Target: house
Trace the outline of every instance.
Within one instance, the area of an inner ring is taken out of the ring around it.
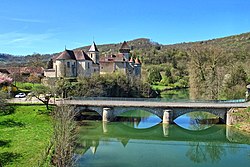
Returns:
[[[7,75],[10,74],[8,70],[6,69],[0,69],[0,73],[7,74]]]
[[[10,73],[9,75],[16,81],[25,81],[27,80],[29,76],[34,75],[40,77],[38,78],[42,78],[44,74],[44,68],[42,67],[8,67],[6,68],[9,73]]]

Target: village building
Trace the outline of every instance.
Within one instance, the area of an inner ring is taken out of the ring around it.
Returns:
[[[34,76],[36,76],[40,78],[41,79],[44,75],[44,68],[42,67],[8,67],[5,69],[9,72],[10,78],[11,76],[14,80],[15,81],[28,81],[28,78],[33,75]]]
[[[49,63],[48,67],[49,68],[44,71],[44,76],[50,78],[70,78],[81,77],[90,76],[94,73],[99,73],[99,52],[94,42],[93,43],[87,53],[86,53],[82,50],[69,50],[65,49],[65,51],[54,57],[53,58]]]
[[[113,73],[111,72],[119,71],[127,75],[131,76],[135,76],[140,77],[141,75],[141,63],[138,57],[135,59],[131,56],[130,52],[130,48],[127,43],[128,42],[124,41],[119,50],[119,53],[117,54],[113,54],[104,56],[100,61],[100,74]]]
[[[131,57],[130,52],[130,48],[126,42],[124,42],[119,50],[119,53],[115,55],[113,54],[108,56],[104,56],[104,57],[100,59],[99,51],[95,43],[93,42],[86,54],[83,50],[70,50],[64,49],[66,50],[56,56],[49,62],[48,69],[44,70],[44,76],[47,78],[69,78],[84,77],[88,77],[95,73],[101,74],[112,73],[118,71],[120,71],[127,75],[137,76],[141,76],[141,62],[137,57],[135,60]]]

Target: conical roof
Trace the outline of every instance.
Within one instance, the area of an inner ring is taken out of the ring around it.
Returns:
[[[133,58],[134,57],[131,57],[129,62],[132,63],[134,63],[135,62]]]
[[[92,52],[99,52],[95,43],[94,41],[92,45],[91,45],[89,50],[87,51]]]
[[[141,63],[138,57],[135,59],[135,64],[141,64]]]
[[[130,48],[126,41],[124,41],[120,48],[121,51],[121,49],[126,50],[130,50]]]

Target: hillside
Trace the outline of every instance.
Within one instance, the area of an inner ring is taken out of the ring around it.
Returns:
[[[164,45],[164,48],[174,47],[175,48],[187,48],[194,44],[203,44],[216,45],[224,48],[228,50],[229,49],[237,50],[241,50],[250,51],[250,32],[246,33],[244,33],[239,35],[235,35],[221,38],[214,39],[202,41],[193,42],[176,44],[172,45]]]
[[[147,60],[146,56],[150,57],[146,64],[150,64],[151,58],[160,59],[167,55],[163,52],[175,49],[185,50],[195,44],[210,45],[214,45],[222,47],[227,50],[231,50],[243,52],[250,52],[250,31],[249,33],[245,33],[238,35],[231,36],[227,37],[214,39],[203,41],[185,43],[181,43],[172,45],[165,45],[154,42],[146,38],[141,38],[129,41],[127,42],[131,47],[133,55],[136,56],[144,56]],[[29,65],[29,62],[34,62],[34,59],[44,62],[42,63],[45,67],[46,62],[55,54],[51,54],[41,55],[40,54],[24,56],[14,56],[7,54],[0,54],[0,66],[21,65]],[[117,52],[123,41],[121,43],[111,44],[97,45],[98,48],[102,55],[114,53],[118,53]],[[75,49],[82,49],[87,51],[90,46],[85,46]],[[152,64],[162,63],[157,60]],[[156,52],[160,50],[160,52]],[[152,54],[149,53],[152,52]]]

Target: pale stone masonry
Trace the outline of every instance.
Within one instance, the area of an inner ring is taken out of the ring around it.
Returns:
[[[105,58],[100,59],[99,51],[95,43],[92,44],[86,54],[83,50],[70,50],[64,49],[66,50],[56,56],[50,61],[49,66],[44,72],[44,76],[47,78],[67,78],[84,77],[88,77],[95,73],[101,74],[112,73],[118,71],[130,76],[134,76],[141,77],[141,63],[139,58],[133,59],[130,53],[130,48],[125,40],[119,49],[119,53],[115,55],[114,54],[103,57]]]

